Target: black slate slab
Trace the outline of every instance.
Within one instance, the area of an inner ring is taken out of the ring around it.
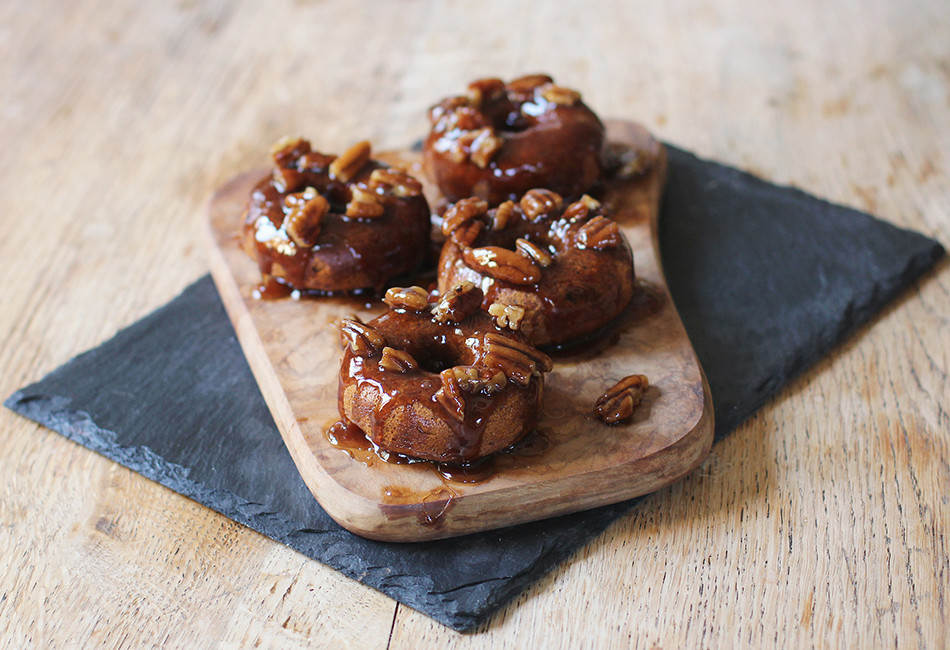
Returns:
[[[7,399],[4,405],[140,473],[387,594],[457,630],[470,630],[635,505],[629,502],[545,521],[449,540],[412,544],[388,544],[363,539],[340,528],[320,509],[298,475],[256,385],[210,278],[205,276],[164,307]],[[846,208],[826,203],[796,190],[775,186],[672,147],[661,234],[663,263],[672,293],[709,379],[717,414],[717,435],[724,435],[795,375],[833,347],[945,254],[939,243]]]

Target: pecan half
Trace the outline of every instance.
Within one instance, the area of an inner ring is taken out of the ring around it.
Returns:
[[[640,402],[644,393],[650,384],[646,375],[630,375],[622,379],[600,396],[596,402],[595,409],[599,418],[607,424],[616,424],[629,419]]]
[[[470,247],[478,238],[485,226],[483,222],[473,220],[462,225],[457,228],[451,233],[450,238],[457,244],[464,249]]]
[[[498,247],[491,246],[476,248],[467,248],[462,251],[463,260],[470,268],[486,274],[496,279],[518,285],[526,285],[535,284],[541,279],[541,271],[538,265],[528,257],[514,251]]]
[[[334,156],[330,156],[317,152],[312,151],[303,155],[298,159],[297,166],[300,171],[307,171],[316,173],[320,173],[326,170],[331,162],[334,160]]]
[[[343,182],[347,182],[358,174],[361,169],[369,162],[371,153],[371,144],[367,141],[361,141],[352,146],[334,160],[329,166],[329,174],[332,179],[339,180]]]
[[[383,188],[384,191],[388,191],[396,196],[401,197],[417,196],[421,194],[422,190],[422,183],[407,173],[397,170],[389,168],[377,168],[372,171],[369,178],[369,185],[371,189]]]
[[[569,221],[580,221],[586,219],[592,212],[596,212],[600,210],[601,206],[600,202],[585,194],[578,200],[568,206],[561,217]]]
[[[575,245],[581,249],[592,249],[603,251],[615,248],[621,243],[621,234],[615,221],[602,216],[597,216],[590,220],[579,229],[575,236]]]
[[[515,205],[513,201],[507,200],[497,206],[492,215],[492,230],[502,230],[513,224],[519,218],[515,210]]]
[[[470,158],[475,165],[482,169],[487,167],[497,152],[502,148],[504,141],[496,135],[492,127],[484,127],[477,132],[469,147],[470,154]]]
[[[417,286],[405,287],[393,287],[388,289],[383,299],[385,303],[394,309],[402,309],[412,311],[422,311],[426,309],[428,305],[428,293],[424,288]]]
[[[343,345],[348,347],[357,356],[364,358],[374,357],[381,353],[386,344],[386,339],[380,332],[354,318],[342,319],[340,327],[341,337]]]
[[[440,377],[442,381],[442,385],[436,392],[434,396],[436,400],[440,403],[449,415],[460,422],[464,421],[465,415],[465,401],[463,391],[455,368],[448,368],[440,373]]]
[[[484,362],[486,366],[500,370],[508,379],[522,386],[527,386],[533,377],[552,370],[552,361],[548,356],[539,350],[527,344],[497,333],[490,332],[485,335],[485,353]]]
[[[577,103],[581,98],[580,93],[572,89],[551,83],[541,87],[541,96],[547,101],[556,105],[571,106]]]
[[[550,253],[533,242],[519,237],[516,241],[516,250],[535,261],[540,267],[544,268],[548,267],[552,263],[553,259]]]
[[[520,206],[526,217],[532,220],[549,213],[561,207],[563,199],[560,195],[548,189],[537,188],[530,190],[521,197]]]
[[[480,309],[483,296],[482,291],[473,283],[469,281],[464,281],[455,285],[441,297],[437,304],[432,309],[434,319],[440,323],[456,323],[463,320]]]
[[[289,237],[298,245],[302,247],[313,247],[319,239],[321,220],[329,210],[329,204],[325,198],[314,191],[311,196],[307,191],[301,194],[304,198],[309,195],[311,197],[293,205],[284,220],[283,225]],[[306,188],[310,191],[314,188]]]
[[[464,225],[481,217],[487,213],[488,205],[484,200],[473,197],[460,199],[448,209],[444,214],[441,228],[442,233],[447,236],[451,234],[457,229]]]
[[[493,302],[488,309],[488,313],[495,318],[495,322],[499,328],[508,328],[514,331],[518,330],[521,322],[526,312],[524,307],[520,305],[511,305],[500,302]]]
[[[382,351],[382,356],[379,362],[380,369],[388,372],[403,373],[409,372],[418,368],[418,364],[414,358],[406,351],[386,346]]]
[[[476,107],[482,107],[486,103],[494,99],[504,91],[504,82],[497,78],[485,78],[473,81],[468,86],[466,94],[471,104]]]
[[[302,156],[311,152],[311,143],[306,139],[299,137],[284,136],[280,139],[271,147],[270,152],[272,159],[277,166],[285,167],[288,166]]]
[[[543,74],[530,74],[514,79],[507,84],[508,89],[517,92],[529,92],[533,90],[537,87],[546,84],[553,83],[553,79],[549,75]]]

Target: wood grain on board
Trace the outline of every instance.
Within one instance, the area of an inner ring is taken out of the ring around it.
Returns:
[[[381,311],[380,303],[357,299],[259,300],[252,296],[261,279],[256,263],[242,251],[237,236],[250,190],[262,175],[255,171],[237,177],[214,196],[208,208],[212,273],[263,393],[302,476],[324,509],[345,528],[371,538],[394,541],[420,541],[492,529],[612,503],[648,493],[677,480],[701,462],[712,443],[713,419],[711,400],[701,370],[665,287],[657,255],[656,222],[665,169],[665,154],[640,125],[613,120],[607,128],[610,142],[645,149],[652,144],[657,151],[654,168],[640,178],[610,181],[604,199],[632,246],[638,283],[637,295],[599,343],[555,358],[555,370],[545,376],[544,401],[537,431],[519,449],[493,457],[490,477],[477,483],[446,479],[432,463],[400,464],[383,462],[377,455],[331,445],[325,431],[340,418],[337,403],[340,351],[338,322],[354,312],[366,321]],[[608,427],[593,416],[595,400],[610,386],[630,374],[646,374],[651,384],[631,421]],[[418,174],[418,157],[410,151],[383,156]],[[430,190],[430,204],[438,202]]]

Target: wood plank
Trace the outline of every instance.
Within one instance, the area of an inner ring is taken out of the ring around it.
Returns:
[[[216,194],[209,207],[212,272],[254,372],[304,480],[326,511],[343,526],[366,537],[395,541],[421,541],[492,529],[621,501],[656,490],[682,477],[702,461],[711,444],[713,428],[711,399],[700,368],[668,294],[658,262],[657,220],[666,162],[662,151],[653,170],[635,181],[617,180],[610,183],[604,199],[633,247],[639,294],[606,338],[614,339],[605,348],[556,360],[554,371],[545,377],[545,401],[538,427],[545,448],[528,457],[502,455],[493,460],[496,470],[485,482],[469,483],[446,480],[431,463],[395,464],[347,452],[331,445],[325,432],[338,419],[339,321],[354,312],[366,321],[381,311],[378,302],[368,308],[364,300],[325,299],[265,301],[252,297],[261,279],[255,262],[245,255],[236,236],[250,191],[261,173],[242,174]],[[630,374],[647,374],[652,385],[632,422],[608,427],[591,416],[596,399],[619,379]],[[637,147],[651,138],[641,126],[624,122],[609,122],[610,141]],[[402,160],[406,168],[418,168],[418,157],[405,151],[385,158]]]

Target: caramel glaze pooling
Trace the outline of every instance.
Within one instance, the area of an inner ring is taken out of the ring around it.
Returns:
[[[477,292],[474,309],[462,314],[431,305],[419,310],[398,306],[366,324],[348,318],[341,326],[344,350],[340,374],[339,409],[344,419],[360,427],[374,443],[386,451],[434,461],[454,463],[469,462],[509,447],[536,427],[542,392],[542,373],[551,370],[550,358],[528,345],[519,334],[498,330],[489,316],[477,310],[481,296],[478,288],[468,287],[466,292]]]
[[[506,83],[498,79],[481,79],[470,84],[466,95],[449,97],[430,109],[429,115],[432,128],[424,144],[424,162],[427,174],[434,180],[445,197],[452,202],[471,196],[482,198],[492,205],[518,197],[531,188],[546,187],[566,196],[575,197],[590,190],[602,176],[604,166],[605,130],[601,121],[581,100],[579,93],[555,84],[549,75],[529,75]]]
[[[273,173],[253,189],[245,215],[242,234],[244,250],[258,262],[263,277],[262,297],[279,297],[293,290],[317,294],[352,293],[367,289],[379,292],[390,279],[418,268],[426,260],[430,223],[429,209],[417,180],[371,159],[368,143],[359,143],[338,157],[315,152],[307,140],[283,140],[273,148]]]
[[[621,313],[630,301],[634,291],[634,275],[632,250],[616,223],[606,216],[599,202],[586,196],[568,205],[554,192],[536,189],[528,192],[518,204],[507,202],[492,210],[472,199],[461,200],[446,213],[442,232],[448,236],[439,260],[439,289],[443,290],[460,282],[469,281],[482,289],[484,296],[483,308],[495,314],[502,313],[501,305],[510,312],[515,305],[524,309],[524,315],[516,327],[536,346],[564,345],[595,333]]]

